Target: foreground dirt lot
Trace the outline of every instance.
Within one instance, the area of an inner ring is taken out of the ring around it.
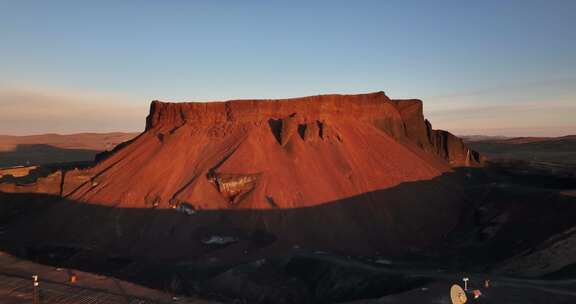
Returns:
[[[14,304],[31,303],[33,294],[32,274],[38,274],[40,281],[40,297],[41,303],[60,304],[101,303],[151,304],[158,303],[189,303],[200,304],[209,302],[193,299],[174,298],[172,295],[113,278],[70,269],[63,269],[42,265],[19,259],[7,254],[0,252],[0,302],[4,304]],[[69,283],[69,276],[74,273],[77,277],[77,282],[73,284]]]

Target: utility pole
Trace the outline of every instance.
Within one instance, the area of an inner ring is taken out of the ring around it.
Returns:
[[[467,284],[469,280],[469,279],[468,277],[464,277],[463,279],[464,283],[464,290],[467,291]]]
[[[33,304],[40,304],[39,288],[38,275],[34,275],[32,276],[33,282]]]

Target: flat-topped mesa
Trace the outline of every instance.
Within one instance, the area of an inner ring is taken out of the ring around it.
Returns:
[[[436,155],[446,160],[453,166],[477,166],[481,162],[479,154],[468,149],[460,139],[446,131],[432,129],[430,123],[424,118],[422,101],[417,99],[399,100],[390,100],[383,91],[371,93],[352,95],[334,94],[285,99],[239,100],[212,102],[198,102],[172,103],[157,101],[152,102],[145,130],[160,133],[172,130],[186,124],[198,126],[210,126],[224,124],[243,124],[258,123],[274,120],[278,121],[280,129],[286,129],[289,123],[294,126],[305,123],[312,127],[316,123],[346,120],[352,120],[366,122],[385,132],[398,140],[410,141],[426,152]],[[278,134],[279,143],[284,144],[285,137]]]
[[[337,119],[351,119],[371,122],[379,128],[396,137],[404,136],[405,132],[401,116],[384,92],[377,92],[368,94],[348,95],[323,95],[285,99],[235,100],[220,102],[198,102],[172,103],[153,101],[150,108],[150,113],[147,119],[146,130],[164,130],[180,126],[185,124],[239,123],[261,122],[270,119],[281,119],[297,113],[299,121],[307,121]]]

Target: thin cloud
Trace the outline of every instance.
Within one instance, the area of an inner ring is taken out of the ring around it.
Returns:
[[[572,85],[576,85],[576,77],[564,77],[562,78],[550,79],[517,83],[508,83],[490,87],[473,90],[463,91],[458,91],[425,97],[428,99],[450,99],[457,98],[499,94],[511,92],[516,92],[528,89],[532,90],[536,88],[542,88]]]
[[[470,128],[468,129],[464,128],[455,130],[454,133],[460,136],[468,135],[484,135],[495,136],[518,137],[557,137],[576,134],[576,125],[564,125],[562,126],[539,126],[527,127],[505,128]]]
[[[480,105],[470,105],[454,108],[435,109],[426,113],[436,128],[445,129],[458,134],[472,134],[518,136],[556,136],[576,133],[576,123],[573,118],[576,114],[576,97],[566,97],[553,101],[492,105],[488,106]]]

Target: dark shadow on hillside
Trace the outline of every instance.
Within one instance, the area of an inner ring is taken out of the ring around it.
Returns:
[[[21,257],[49,264],[107,274],[155,287],[190,293],[225,289],[228,294],[249,298],[253,296],[290,298],[286,303],[331,302],[358,299],[362,293],[375,297],[403,290],[417,283],[395,278],[401,286],[393,284],[381,273],[359,271],[355,268],[337,274],[326,270],[334,267],[323,266],[310,278],[303,269],[316,269],[318,260],[294,262],[294,251],[324,251],[340,257],[355,256],[382,256],[406,263],[407,267],[439,267],[457,270],[484,270],[491,264],[538,245],[548,238],[573,226],[576,215],[576,198],[559,195],[549,192],[529,191],[519,186],[495,187],[482,169],[460,169],[431,180],[404,183],[392,188],[370,192],[308,208],[259,210],[202,210],[190,216],[171,209],[125,209],[86,204],[49,195],[0,193],[0,248]],[[497,235],[487,236],[483,229],[494,226],[494,218],[507,213],[507,222],[498,227]],[[228,289],[238,281],[250,281],[252,295]],[[324,281],[342,288],[321,294],[316,288],[330,288],[309,283]],[[254,263],[263,258],[273,264],[253,271]],[[274,285],[282,282],[297,282],[287,290]],[[381,276],[377,281],[388,282],[386,286],[360,283],[373,281]],[[244,263],[243,270],[228,272]],[[349,277],[359,281],[345,281]]]
[[[10,217],[3,220],[33,222],[33,226],[42,227],[42,233],[54,232],[52,236],[42,240],[59,239],[63,242],[69,231],[73,237],[81,226],[84,233],[88,233],[92,227],[99,231],[97,238],[103,234],[108,239],[107,233],[116,238],[125,239],[113,245],[125,250],[127,236],[138,238],[133,240],[164,241],[168,240],[188,242],[211,233],[241,233],[235,237],[246,238],[246,231],[268,231],[273,235],[289,236],[286,241],[301,246],[317,244],[319,249],[342,250],[343,253],[358,254],[381,250],[393,253],[404,252],[411,247],[417,247],[445,237],[446,232],[458,224],[461,215],[466,206],[463,187],[454,183],[457,172],[426,181],[408,182],[391,188],[366,193],[306,208],[284,209],[251,210],[234,208],[223,210],[199,210],[196,214],[187,215],[168,208],[161,203],[160,208],[135,208],[125,209],[75,202],[60,197],[37,194],[17,194],[1,193],[2,205],[24,210],[28,216],[18,218]],[[179,248],[180,253],[170,254],[174,257],[186,256],[187,248]],[[40,226],[47,220],[51,221],[49,227]],[[30,203],[47,201],[51,203]],[[89,218],[82,217],[89,214]]]
[[[45,144],[20,144],[12,151],[0,151],[0,167],[22,166],[35,165],[41,165],[59,163],[80,162],[93,161],[96,155],[103,151],[83,149],[68,149],[56,147]]]
[[[163,289],[173,289],[179,292],[220,292],[225,289],[225,295],[250,299],[264,297],[270,302],[274,297],[287,298],[286,303],[302,303],[333,302],[385,295],[417,286],[422,279],[409,279],[397,274],[390,275],[373,269],[359,270],[348,265],[347,255],[419,255],[421,250],[445,239],[450,231],[458,225],[466,207],[461,187],[454,184],[454,176],[446,175],[433,180],[407,183],[391,188],[363,194],[309,208],[259,210],[199,210],[196,214],[187,215],[172,209],[125,209],[86,204],[49,195],[0,193],[0,226],[3,232],[0,238],[0,249],[24,258],[56,266],[74,268],[111,275]],[[322,258],[294,255],[301,250],[310,254],[317,251],[328,252],[343,258],[344,262],[327,261]],[[266,267],[253,271],[227,271],[236,267],[253,269],[252,263],[266,257]],[[228,285],[238,281],[250,282],[249,295],[240,290],[231,291]],[[280,287],[285,283],[293,284],[288,289]],[[219,238],[232,241],[218,243]]]

